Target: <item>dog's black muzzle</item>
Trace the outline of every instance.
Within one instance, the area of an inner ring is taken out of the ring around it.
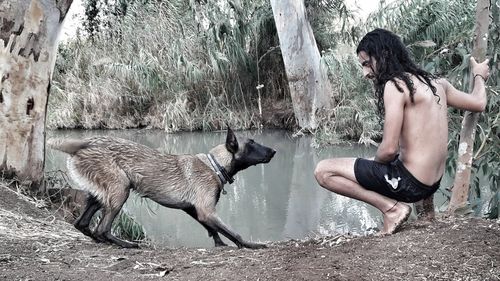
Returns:
[[[265,161],[264,159],[263,163],[269,163],[276,153],[276,151],[275,150],[271,150],[271,152],[269,152],[266,156]]]

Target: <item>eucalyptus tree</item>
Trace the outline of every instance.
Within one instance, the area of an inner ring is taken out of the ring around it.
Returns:
[[[43,179],[45,128],[46,107],[57,50],[57,39],[61,26],[71,4],[73,0],[10,0],[0,2],[0,57],[0,74],[1,78],[0,95],[0,172],[3,177],[11,178],[15,177],[35,188],[42,187]]]
[[[317,128],[317,113],[321,111],[326,111],[331,109],[333,104],[333,95],[332,88],[325,69],[321,62],[321,56],[317,46],[311,25],[307,19],[305,5],[303,0],[271,0],[271,4],[279,38],[281,51],[283,57],[292,99],[295,116],[301,128],[313,130]]]
[[[478,123],[479,113],[465,112],[460,135],[460,142],[458,152],[457,166],[452,195],[448,210],[451,214],[458,209],[466,206],[469,192],[469,186],[471,174],[471,169],[473,157],[473,147],[477,123]],[[486,56],[488,39],[488,32],[491,13],[490,12],[490,0],[478,0],[476,10],[476,20],[474,42],[472,54],[478,61],[483,61]],[[471,92],[473,87],[473,82],[469,82],[469,88]],[[470,81],[474,80],[472,72],[470,76]]]

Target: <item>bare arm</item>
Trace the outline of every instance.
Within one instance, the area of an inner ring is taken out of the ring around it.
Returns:
[[[488,60],[478,64],[472,56],[471,58],[471,70],[474,77],[473,81],[474,85],[472,93],[468,94],[462,91],[458,90],[452,85],[447,80],[443,79],[440,82],[443,86],[445,90],[448,105],[460,109],[462,109],[474,112],[481,112],[485,110],[487,102],[485,84],[485,80],[489,75]]]
[[[388,81],[385,86],[384,91],[384,99],[385,117],[383,133],[383,139],[376,152],[375,161],[385,163],[392,161],[398,153],[399,147],[399,141],[403,123],[405,100],[405,94],[398,91],[394,83],[390,81]]]

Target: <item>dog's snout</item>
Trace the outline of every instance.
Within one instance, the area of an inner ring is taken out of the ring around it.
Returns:
[[[270,155],[270,157],[272,157],[276,154],[276,150],[272,149]]]
[[[268,151],[266,156],[265,156],[267,160],[266,161],[268,162],[273,158],[276,153],[276,150],[272,149],[271,149],[269,150]]]

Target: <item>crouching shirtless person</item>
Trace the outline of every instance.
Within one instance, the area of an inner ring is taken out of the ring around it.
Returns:
[[[358,158],[335,158],[320,161],[315,170],[315,177],[321,186],[333,192],[371,204],[382,212],[384,224],[381,234],[393,234],[411,214],[411,206],[400,202],[413,203],[431,196],[439,187],[444,172],[447,155],[448,131],[447,106],[478,112],[484,111],[487,102],[486,98],[485,81],[489,75],[488,60],[478,64],[473,57],[470,61],[474,80],[472,95],[458,90],[445,79],[440,79],[421,69],[412,61],[406,48],[398,36],[387,30],[377,29],[366,34],[359,44],[356,51],[365,78],[373,80],[379,114],[384,117],[383,137],[373,160]]]

